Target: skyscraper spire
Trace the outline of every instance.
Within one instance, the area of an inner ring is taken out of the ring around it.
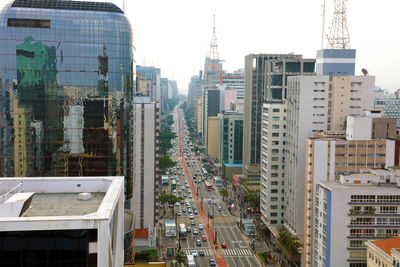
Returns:
[[[350,39],[347,26],[347,0],[334,0],[334,14],[329,34],[327,37],[329,48],[342,49],[350,48]]]
[[[216,33],[215,18],[215,13],[213,16],[213,30],[212,37],[211,41],[210,46],[209,58],[215,60],[215,59],[219,59],[218,49]]]

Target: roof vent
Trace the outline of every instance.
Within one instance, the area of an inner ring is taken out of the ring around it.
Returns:
[[[78,199],[81,200],[86,201],[92,199],[92,194],[90,193],[81,193],[78,195]]]

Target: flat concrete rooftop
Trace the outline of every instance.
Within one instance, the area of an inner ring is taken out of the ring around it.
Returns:
[[[79,193],[34,193],[30,206],[21,216],[22,217],[49,216],[78,216],[93,213],[97,211],[106,193],[101,192],[92,193],[92,198],[89,200],[79,200],[78,197]]]

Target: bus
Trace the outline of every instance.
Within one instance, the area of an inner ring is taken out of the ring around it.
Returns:
[[[176,182],[177,181],[173,180],[171,182],[172,189],[176,189]]]
[[[192,255],[187,255],[187,263],[188,265],[186,266],[190,267],[194,267],[196,266],[195,263],[194,256]]]
[[[209,191],[213,189],[211,184],[209,183],[211,182],[205,181],[205,187],[207,191]]]
[[[180,223],[182,224],[179,224],[180,230],[180,236],[182,240],[185,240],[187,237],[187,233],[186,228],[184,223]]]

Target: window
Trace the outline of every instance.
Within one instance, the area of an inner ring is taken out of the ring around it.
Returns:
[[[278,185],[278,181],[271,181],[271,185]]]
[[[13,18],[9,18],[8,21],[8,27],[17,27],[36,28],[50,28],[50,20],[30,19]]]
[[[272,137],[279,137],[279,133],[272,133]]]
[[[280,111],[279,107],[278,109],[273,109],[273,112],[280,112]]]
[[[279,129],[279,125],[275,124],[273,124],[272,127],[272,129]]]
[[[272,120],[275,121],[279,121],[280,119],[280,117],[277,117],[276,116],[272,117]]]

